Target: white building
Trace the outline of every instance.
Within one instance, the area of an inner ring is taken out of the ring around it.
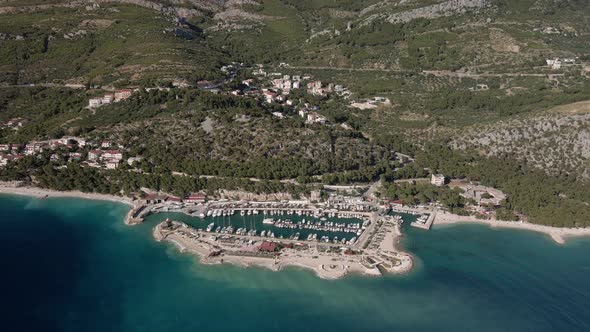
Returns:
[[[102,100],[102,104],[108,104],[112,103],[115,99],[115,98],[114,94],[107,94],[103,96]]]
[[[317,123],[321,124],[325,124],[327,120],[326,119],[326,118],[315,112],[308,112],[307,115],[306,122],[310,124]]]
[[[431,179],[431,184],[437,186],[443,186],[445,183],[445,176],[441,174],[432,174]]]
[[[89,101],[88,107],[91,108],[96,108],[100,106],[101,106],[102,102],[102,98],[91,98]]]
[[[127,164],[130,166],[134,166],[132,165],[136,162],[141,162],[143,159],[143,157],[139,156],[135,157],[131,157],[127,159]]]
[[[105,159],[120,161],[123,157],[123,154],[118,150],[107,150],[102,154],[102,158]]]
[[[99,159],[99,158],[102,154],[102,150],[90,150],[88,154],[88,159],[92,161],[95,161]]]
[[[115,160],[107,160],[105,163],[106,170],[107,169],[116,169],[118,166],[119,162]]]

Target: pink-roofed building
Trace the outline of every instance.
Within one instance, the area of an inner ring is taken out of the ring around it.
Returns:
[[[267,102],[270,103],[275,100],[276,94],[276,93],[271,91],[267,91],[269,90],[263,92],[264,96]]]
[[[273,252],[275,251],[277,247],[276,243],[267,241],[264,241],[259,247],[260,251]]]
[[[82,156],[82,154],[78,152],[72,152],[70,153],[69,154],[70,160],[80,160]]]
[[[167,203],[180,203],[182,202],[181,198],[174,196],[168,196],[165,201]]]
[[[114,100],[116,101],[120,101],[128,98],[132,95],[133,91],[134,90],[128,89],[123,89],[121,90],[117,90],[114,95]]]
[[[20,155],[1,155],[0,162],[0,166],[5,166],[9,163],[8,162],[20,160],[24,158],[24,156]]]
[[[14,127],[16,128],[21,127],[28,122],[28,120],[20,118],[12,118],[14,119],[10,119],[6,124],[6,126],[10,127]]]
[[[31,143],[26,145],[24,151],[25,155],[32,155],[41,151],[42,151],[43,147],[43,145],[39,143]]]
[[[115,160],[120,161],[123,157],[122,152],[118,150],[106,150],[108,151],[104,151],[102,157],[104,159]]]
[[[205,194],[201,193],[194,193],[186,197],[184,201],[188,203],[200,203],[205,202],[207,196]]]
[[[162,195],[154,194],[150,194],[145,197],[144,200],[147,204],[154,204],[161,203],[165,201],[167,197]]]

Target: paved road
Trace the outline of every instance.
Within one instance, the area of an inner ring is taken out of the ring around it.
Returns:
[[[84,89],[85,87],[84,85],[80,84],[65,84],[45,83],[40,83],[36,84],[28,84],[6,85],[0,85],[0,88],[19,88],[40,87],[57,87],[61,88],[80,89]]]
[[[419,71],[419,73],[426,75],[442,76],[475,78],[488,77],[545,77],[549,75],[556,76],[563,76],[563,74],[530,73],[483,73],[461,72],[445,71],[427,70]],[[317,70],[330,70],[337,71],[360,72],[381,72],[404,73],[412,73],[417,72],[412,70],[389,69],[383,68],[351,68],[343,67],[321,66],[289,66],[284,69]]]

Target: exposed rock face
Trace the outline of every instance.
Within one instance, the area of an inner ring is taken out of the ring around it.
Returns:
[[[496,156],[504,154],[511,154],[530,165],[546,170],[550,174],[569,173],[586,179],[590,178],[590,112],[580,114],[548,114],[532,118],[514,119],[483,127],[478,126],[456,138],[451,143],[452,147],[461,149],[474,148],[488,156]]]
[[[231,21],[238,20],[236,21],[245,20],[250,20],[257,21],[269,19],[273,18],[265,15],[256,14],[247,12],[242,10],[238,8],[230,8],[216,14],[214,17],[215,20]]]
[[[166,14],[184,18],[188,18],[198,16],[202,16],[204,12],[210,12],[215,13],[223,11],[227,7],[245,4],[257,4],[257,2],[250,0],[233,0],[229,1],[221,0],[168,0],[164,1],[152,0],[77,0],[73,1],[66,1],[59,3],[31,5],[19,5],[0,7],[0,14],[16,13],[23,12],[31,12],[56,8],[68,8],[83,7],[92,8],[92,5],[114,3],[130,4],[154,10]]]
[[[91,0],[85,2],[94,3],[122,3],[135,5],[146,8],[154,10],[162,13],[176,16],[184,18],[188,18],[197,16],[201,16],[203,13],[196,9],[185,7],[178,7],[171,5],[166,5],[159,2],[154,1],[142,0]],[[185,2],[176,0],[170,3],[175,3],[180,4]],[[201,1],[198,3],[207,3],[207,1]]]
[[[475,10],[489,6],[491,2],[490,0],[449,0],[441,3],[419,8],[397,13],[387,14],[374,14],[369,16],[363,20],[362,25],[365,25],[375,20],[383,20],[392,23],[401,23],[408,22],[415,19],[422,18],[432,19],[442,17],[465,13],[469,10]]]

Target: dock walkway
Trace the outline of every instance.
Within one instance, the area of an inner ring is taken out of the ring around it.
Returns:
[[[411,226],[427,230],[430,230],[434,221],[436,214],[436,212],[431,212],[428,218],[425,223],[415,222],[417,221],[415,221],[410,224]]]

